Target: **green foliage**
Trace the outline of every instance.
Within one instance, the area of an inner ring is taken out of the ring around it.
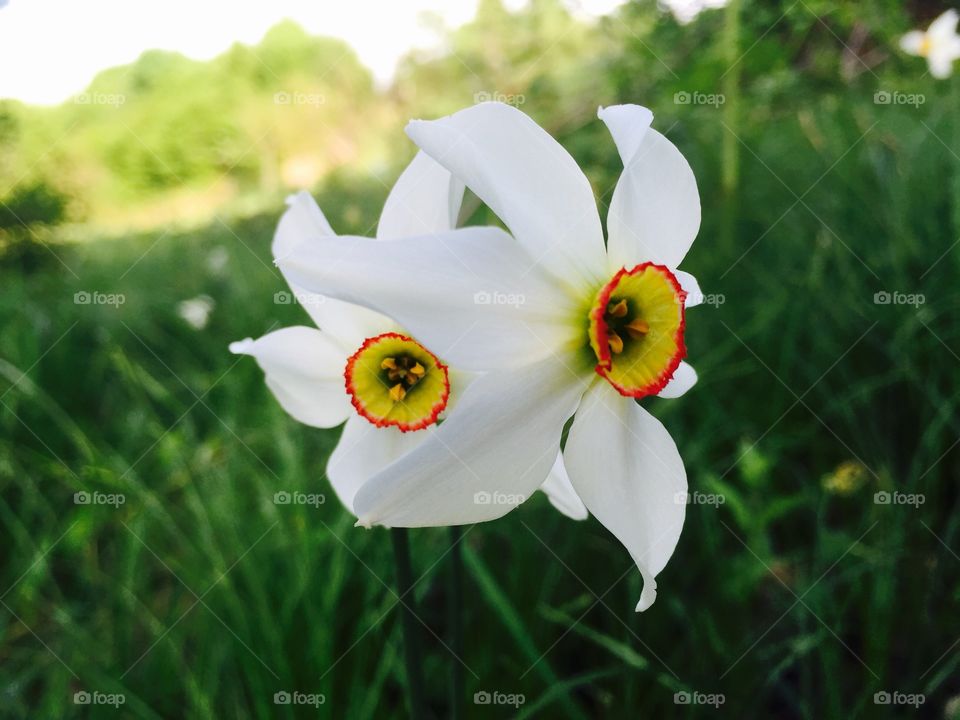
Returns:
[[[223,185],[229,199],[251,190],[276,195],[300,176],[284,177],[290,164],[308,158],[314,161],[306,176],[311,185],[334,166],[366,162],[359,144],[380,121],[371,109],[375,98],[370,75],[343,42],[310,36],[289,21],[272,29],[256,47],[237,45],[210,62],[197,62],[170,51],[147,51],[132,65],[110,69],[97,76],[86,91],[55,109],[0,110],[0,139],[8,135],[13,149],[0,152],[0,186],[20,184],[27,172],[69,188],[77,200],[73,219],[116,224],[170,195],[190,191],[200,194]],[[353,136],[349,147],[333,147],[345,134],[347,127]],[[154,224],[167,220],[167,212],[151,215]],[[56,148],[55,157],[47,158],[49,148]],[[346,112],[364,117],[358,123]]]
[[[0,206],[0,231],[24,228],[27,229],[38,224],[53,225],[58,224],[65,218],[68,200],[63,194],[39,181],[34,181],[28,185],[22,184],[17,186],[11,194],[5,198]]]

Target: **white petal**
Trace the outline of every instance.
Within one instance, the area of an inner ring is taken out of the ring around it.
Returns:
[[[956,35],[957,27],[960,16],[955,9],[948,9],[932,22],[927,32],[933,43],[936,44],[940,42],[949,41]]]
[[[927,37],[925,32],[915,30],[907,33],[900,38],[900,46],[903,51],[912,55],[919,55]]]
[[[304,287],[387,313],[437,356],[463,369],[478,370],[516,366],[542,358],[583,333],[577,326],[577,299],[566,294],[551,277],[531,265],[529,257],[515,240],[498,228],[472,227],[396,242],[386,242],[347,236],[324,238],[298,248],[281,264],[288,276]]]
[[[674,399],[680,397],[696,384],[697,380],[697,375],[693,367],[684,361],[681,361],[672,378],[662,390],[658,393],[658,397],[668,399]]]
[[[277,293],[274,302],[294,299],[306,310],[318,327],[331,335],[342,343],[345,349],[352,351],[359,347],[366,338],[380,334],[392,328],[394,324],[387,318],[366,308],[308,291],[291,280],[284,271],[282,263],[277,262],[288,282],[292,293]],[[288,199],[288,208],[280,220],[273,240],[272,251],[274,258],[279,261],[286,257],[303,244],[308,246],[321,238],[336,237],[319,207],[309,193],[299,192]]]
[[[662,424],[632,400],[618,395],[607,383],[598,383],[586,394],[573,422],[564,453],[565,463],[574,487],[590,512],[625,545],[643,575],[644,585],[637,611],[646,610],[656,598],[656,575],[664,568],[678,541],[685,516],[687,481],[683,462],[671,437]]]
[[[234,354],[245,354],[254,357],[266,375],[266,383],[283,408],[298,421],[314,427],[329,428],[343,423],[352,410],[345,388],[343,375],[347,357],[341,345],[317,329],[295,326],[272,332],[256,340],[248,339],[232,343],[229,348]]]
[[[470,384],[480,376],[480,374],[463,370],[460,368],[452,366],[448,368],[448,378],[450,386],[450,391],[447,405],[440,417],[444,418],[452,412]]]
[[[529,497],[542,484],[556,459],[563,426],[575,409],[589,377],[572,371],[576,356],[560,356],[508,372],[489,373],[473,381],[457,407],[425,443],[389,467],[360,489],[354,504],[362,525],[380,524],[405,527],[455,525],[492,520],[505,514]]]
[[[581,287],[592,287],[607,280],[602,232],[594,196],[588,180],[568,152],[523,112],[501,103],[482,103],[435,121],[411,121],[406,130],[414,142],[457,176],[499,216],[536,262],[560,279]]]
[[[352,414],[347,421],[340,439],[328,461],[326,473],[339,499],[350,512],[355,514],[353,507],[354,497],[361,486],[367,482],[384,468],[424,442],[434,430],[433,427],[418,431],[404,433],[393,427],[379,428],[357,414]]]
[[[930,72],[933,77],[939,79],[947,79],[952,73],[953,67],[953,63],[957,56],[947,48],[946,49],[937,47],[932,51],[928,58],[928,63]]]
[[[643,139],[653,120],[653,113],[648,109],[638,105],[624,104],[605,107],[598,110],[598,116],[607,126],[615,142],[624,167],[629,166],[640,147]]]
[[[456,226],[464,189],[463,183],[452,176],[450,172],[421,150],[414,158],[401,175],[391,190],[384,205],[377,230],[377,239],[390,240],[450,230]]]
[[[687,308],[695,307],[703,302],[704,297],[697,280],[694,276],[689,273],[678,270],[673,270],[674,274],[680,284],[682,289],[687,293],[684,305]]]
[[[612,269],[630,268],[642,262],[651,261],[671,267],[678,266],[692,244],[699,230],[701,211],[696,180],[687,161],[673,144],[653,128],[648,128],[629,165],[625,167],[614,191],[608,214],[608,252]]]
[[[541,485],[540,490],[547,495],[550,502],[558,511],[574,520],[584,520],[590,515],[574,489],[566,470],[563,461],[562,453],[558,453],[557,458],[545,482]]]

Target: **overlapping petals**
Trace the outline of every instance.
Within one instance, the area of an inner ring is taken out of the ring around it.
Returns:
[[[296,284],[354,303],[361,303],[390,315],[428,348],[460,368],[478,370],[505,368],[535,361],[575,341],[578,328],[572,320],[577,302],[561,291],[554,278],[532,263],[526,251],[501,229],[489,227],[472,227],[385,243],[358,237],[322,237],[277,262]]]
[[[575,411],[587,382],[571,373],[572,358],[560,356],[509,371],[487,374],[475,380],[463,395],[458,406],[424,443],[377,475],[356,494],[355,508],[361,524],[409,527],[455,525],[492,520],[502,516],[530,497],[544,482],[558,455],[563,425]]]
[[[534,263],[562,280],[569,280],[579,285],[601,283],[606,274],[601,226],[596,204],[589,182],[575,161],[563,147],[524,113],[501,103],[483,103],[438,120],[410,122],[406,132],[416,144],[462,181],[501,218]]]
[[[607,246],[610,268],[631,267],[638,259],[677,268],[694,241],[700,226],[700,208],[699,195],[694,175],[687,161],[675,146],[656,130],[648,127],[639,139],[636,130],[631,131],[622,116],[629,111],[622,111],[616,115],[601,111],[601,119],[618,118],[616,123],[607,124],[619,148],[632,150],[632,154],[623,156],[624,168],[613,194],[607,217],[608,241]],[[638,124],[643,123],[649,111],[639,107],[635,112]]]
[[[683,525],[687,482],[682,460],[666,429],[628,394],[637,388],[618,388],[595,372],[599,350],[589,344],[587,315],[605,284],[618,273],[654,262],[675,287],[675,300],[691,308],[703,300],[695,277],[678,270],[701,225],[699,195],[691,167],[672,143],[651,127],[652,113],[638,106],[624,105],[600,110],[625,165],[609,207],[607,245],[605,249],[596,206],[588,181],[565,150],[520,110],[486,102],[437,121],[411,123],[407,132],[425,152],[478,195],[504,221],[511,234],[490,227],[421,234],[392,243],[324,236],[279,261],[286,275],[302,287],[389,314],[426,345],[460,367],[490,372],[476,379],[460,399],[458,407],[429,437],[357,489],[353,500],[361,525],[426,526],[478,522],[501,517],[541,487],[556,507],[572,517],[586,517],[588,510],[624,544],[643,575],[644,587],[637,610],[648,608],[656,596],[656,578],[674,551]],[[697,374],[678,353],[655,385],[664,399],[678,397],[695,385]],[[661,330],[638,315],[627,327],[639,338]],[[559,455],[562,428],[575,415],[563,455]],[[621,355],[621,362],[655,362],[641,357]],[[643,306],[642,293],[631,300],[635,309]],[[610,352],[623,353],[620,342]]]

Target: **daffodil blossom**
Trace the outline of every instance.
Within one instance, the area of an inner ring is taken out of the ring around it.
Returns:
[[[677,148],[651,126],[652,112],[633,104],[599,110],[625,165],[610,202],[605,246],[597,207],[589,182],[570,155],[523,112],[500,103],[483,103],[436,121],[413,121],[406,131],[417,144],[468,186],[498,215],[512,233],[491,230],[480,238],[459,230],[412,238],[389,248],[357,238],[326,238],[302,247],[280,264],[301,285],[386,311],[461,367],[488,371],[466,390],[455,413],[423,444],[378,474],[357,494],[355,505],[360,523],[405,526],[459,524],[491,520],[511,510],[516,503],[475,503],[475,495],[526,498],[553,468],[564,424],[575,414],[563,453],[564,468],[585,507],[626,546],[645,579],[637,610],[649,608],[656,596],[656,577],[675,550],[684,520],[687,483],[683,461],[664,426],[636,402],[644,396],[679,397],[696,382],[696,372],[684,361],[685,310],[702,297],[694,277],[677,270],[700,228],[700,201],[694,174]],[[491,302],[496,297],[522,298],[524,302]]]
[[[319,329],[299,326],[280,329],[255,340],[248,338],[230,345],[231,352],[253,356],[265,372],[267,385],[283,408],[295,419],[312,427],[329,428],[345,423],[343,433],[328,462],[327,474],[340,501],[353,513],[354,498],[360,487],[380,470],[424,442],[436,428],[437,419],[451,412],[456,398],[468,384],[473,375],[450,367],[386,316],[365,307],[309,292],[288,279],[291,292],[277,294],[281,302],[294,299],[305,308]],[[403,245],[400,240],[406,235],[448,231],[455,226],[464,186],[424,153],[419,153],[400,177],[386,201],[377,230],[377,243]],[[275,234],[272,250],[276,259],[286,257],[300,244],[335,235],[322,212],[309,194],[303,192],[291,197]],[[550,475],[542,488],[556,508],[576,520],[588,516],[560,465]]]
[[[927,59],[931,73],[935,78],[944,79],[951,75],[954,61],[960,58],[960,37],[957,33],[957,27],[960,17],[956,10],[949,9],[934,20],[926,31],[915,30],[904,35],[900,42],[901,47],[906,53]]]

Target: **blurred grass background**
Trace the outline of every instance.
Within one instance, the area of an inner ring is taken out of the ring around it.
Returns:
[[[960,549],[957,479],[960,264],[960,82],[931,80],[923,61],[898,54],[897,39],[945,9],[940,3],[735,1],[682,26],[650,2],[631,3],[593,25],[578,21],[554,0],[536,0],[516,14],[485,0],[475,21],[449,35],[445,54],[411,54],[390,89],[380,91],[344,44],[279,25],[256,47],[237,46],[208,64],[157,51],[96,77],[89,97],[124,96],[123,104],[67,103],[51,110],[0,101],[0,471],[2,716],[7,717],[294,717],[317,711],[273,704],[277,690],[325,694],[320,717],[405,717],[401,637],[388,533],[355,529],[324,479],[325,460],[340,434],[305,428],[286,416],[271,397],[255,364],[227,354],[229,341],[310,320],[299,307],[273,301],[284,287],[268,248],[286,191],[305,184],[340,233],[371,233],[389,187],[415,150],[401,133],[407,118],[443,115],[487,96],[507,97],[548,128],[581,163],[605,209],[621,166],[612,142],[595,116],[597,105],[636,101],[654,109],[657,124],[687,156],[699,180],[705,221],[685,268],[725,302],[689,312],[687,342],[701,381],[681,402],[645,402],[669,427],[685,459],[692,491],[723,494],[723,506],[691,505],[676,556],[659,578],[660,598],[648,613],[633,615],[640,582],[627,553],[597,522],[571,523],[538,496],[503,520],[465,530],[466,716],[511,716],[515,709],[473,705],[478,690],[524,694],[519,717],[700,717],[714,708],[675,705],[675,692],[723,693],[729,716],[795,718],[904,717],[915,709],[874,704],[875,692],[924,693],[921,717],[959,717]],[[446,532],[412,531],[430,702],[438,718],[449,715],[445,608]],[[74,705],[78,690],[125,694],[122,709]],[[327,493],[320,508],[274,505],[279,490]],[[74,505],[72,494],[82,490],[126,495],[121,507]],[[202,295],[210,314],[201,330],[182,318],[179,304]],[[920,506],[876,504],[879,491],[923,494]],[[877,292],[923,294],[923,305],[876,304]],[[76,292],[122,294],[122,305],[76,304]],[[923,104],[884,104],[878,93],[922,94]],[[684,103],[678,93],[723,95],[723,104]],[[470,223],[491,221],[479,208]]]

